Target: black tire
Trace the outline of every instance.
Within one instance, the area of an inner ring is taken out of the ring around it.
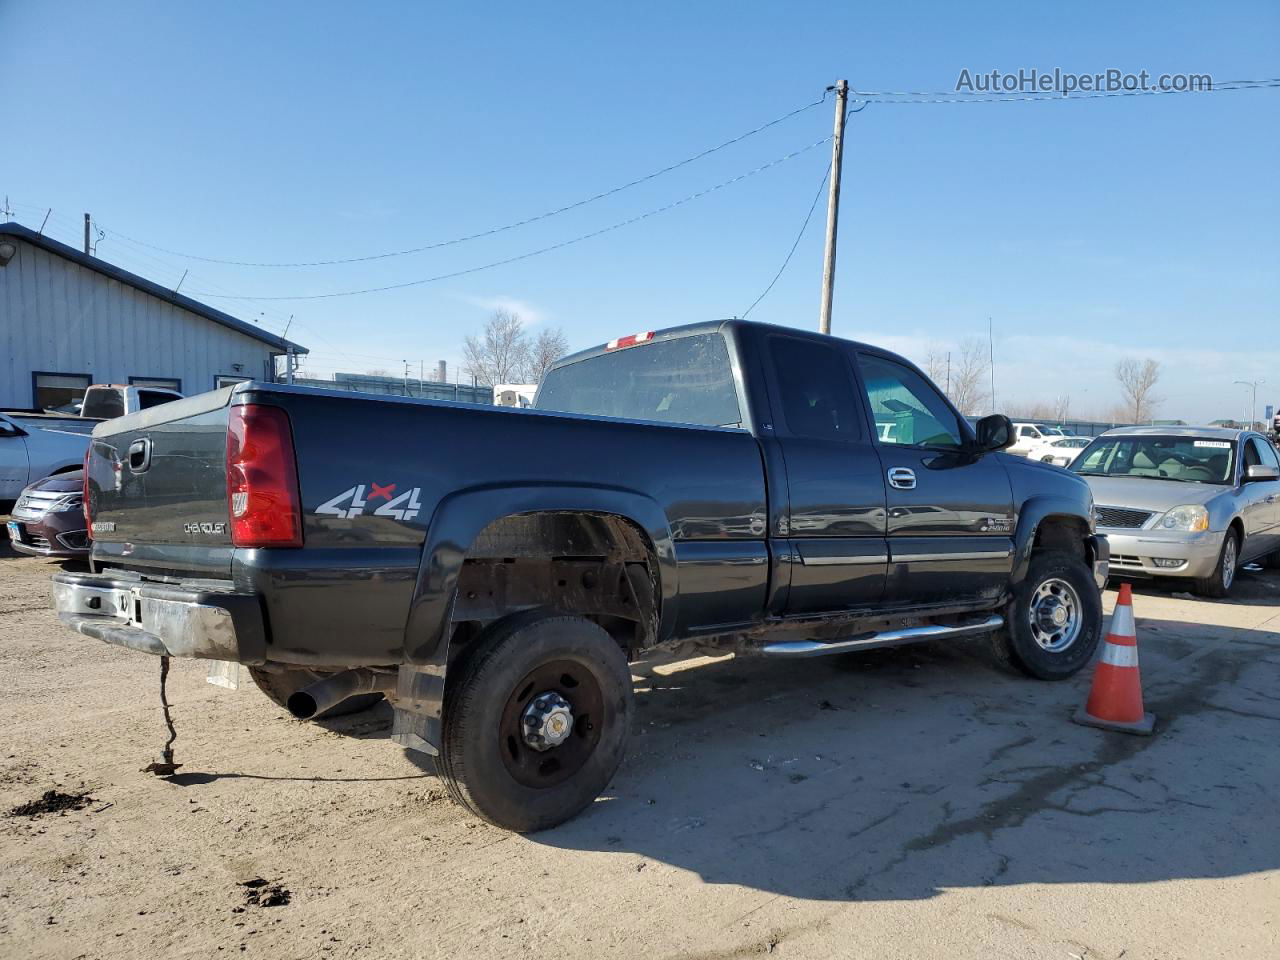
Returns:
[[[1090,662],[1100,640],[1102,631],[1102,610],[1100,594],[1090,569],[1077,557],[1062,552],[1044,551],[1033,555],[1027,575],[1014,589],[1014,598],[1005,610],[1006,625],[992,636],[992,652],[998,662],[1041,680],[1054,681],[1070,678]],[[1062,647],[1052,650],[1052,635],[1032,624],[1032,603],[1051,607],[1054,596],[1058,605],[1071,606],[1079,627],[1068,641],[1065,632],[1061,635]],[[1046,587],[1046,595],[1038,596],[1042,586]]]
[[[512,616],[491,626],[459,665],[451,669],[445,701],[441,750],[436,766],[452,797],[474,814],[501,828],[526,834],[559,825],[589,806],[611,781],[623,758],[633,711],[633,692],[629,667],[623,650],[601,627],[580,617],[532,611]],[[562,743],[542,752],[532,748],[520,734],[529,709],[542,694],[557,693],[569,703],[573,714],[571,731]]]
[[[287,709],[287,699],[294,693],[322,679],[329,674],[301,668],[278,671],[270,671],[251,666],[247,669],[258,688],[270,699],[279,706]],[[348,715],[368,709],[384,698],[380,692],[353,697],[309,719],[314,720],[325,719]]]
[[[1194,589],[1196,593],[1209,598],[1226,598],[1235,584],[1239,563],[1240,547],[1239,536],[1234,528],[1229,528],[1225,536],[1213,574],[1208,577],[1194,579]]]

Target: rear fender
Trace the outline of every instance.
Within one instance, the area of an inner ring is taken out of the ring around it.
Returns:
[[[448,630],[458,578],[467,553],[481,532],[495,521],[514,515],[559,511],[613,515],[633,523],[646,534],[656,554],[661,602],[658,639],[669,637],[674,629],[678,588],[675,553],[666,515],[653,499],[631,490],[588,486],[525,486],[475,489],[454,494],[440,502],[430,523],[406,628],[404,658],[408,664],[441,670],[447,662]]]

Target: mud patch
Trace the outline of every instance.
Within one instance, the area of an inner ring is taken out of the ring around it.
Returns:
[[[279,884],[272,883],[260,877],[239,883],[245,890],[245,905],[257,907],[274,907],[288,905],[291,901],[291,892]]]
[[[13,807],[8,813],[8,817],[27,817],[34,818],[48,814],[79,810],[94,802],[94,798],[86,793],[80,794],[66,793],[53,789],[45,792],[39,799]]]

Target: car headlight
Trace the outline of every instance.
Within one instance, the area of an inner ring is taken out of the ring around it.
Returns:
[[[66,510],[81,507],[83,500],[83,495],[80,493],[71,493],[63,496],[50,504],[49,512],[60,512]]]
[[[1209,522],[1208,511],[1201,505],[1182,505],[1169,510],[1159,521],[1158,526],[1165,529],[1195,532],[1205,531],[1209,529]]]

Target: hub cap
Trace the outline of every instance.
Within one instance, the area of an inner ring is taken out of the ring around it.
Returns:
[[[536,696],[523,713],[523,739],[530,747],[541,752],[559,746],[569,737],[573,727],[573,716],[570,704],[554,690]]]
[[[1079,635],[1082,624],[1082,614],[1081,603],[1074,587],[1065,580],[1054,578],[1045,581],[1039,585],[1032,596],[1029,608],[1031,632],[1037,644],[1044,650],[1055,653],[1063,651],[1072,645]]]
[[[575,660],[562,659],[541,664],[523,677],[509,695],[500,718],[497,732],[502,760],[513,779],[524,786],[534,788],[553,787],[577,773],[591,758],[600,740],[601,731],[609,721],[610,713],[605,704],[600,683],[589,666]]]
[[[1221,577],[1224,588],[1230,588],[1233,582],[1236,570],[1237,560],[1237,550],[1234,536],[1228,535],[1223,551],[1222,564],[1222,573]]]

